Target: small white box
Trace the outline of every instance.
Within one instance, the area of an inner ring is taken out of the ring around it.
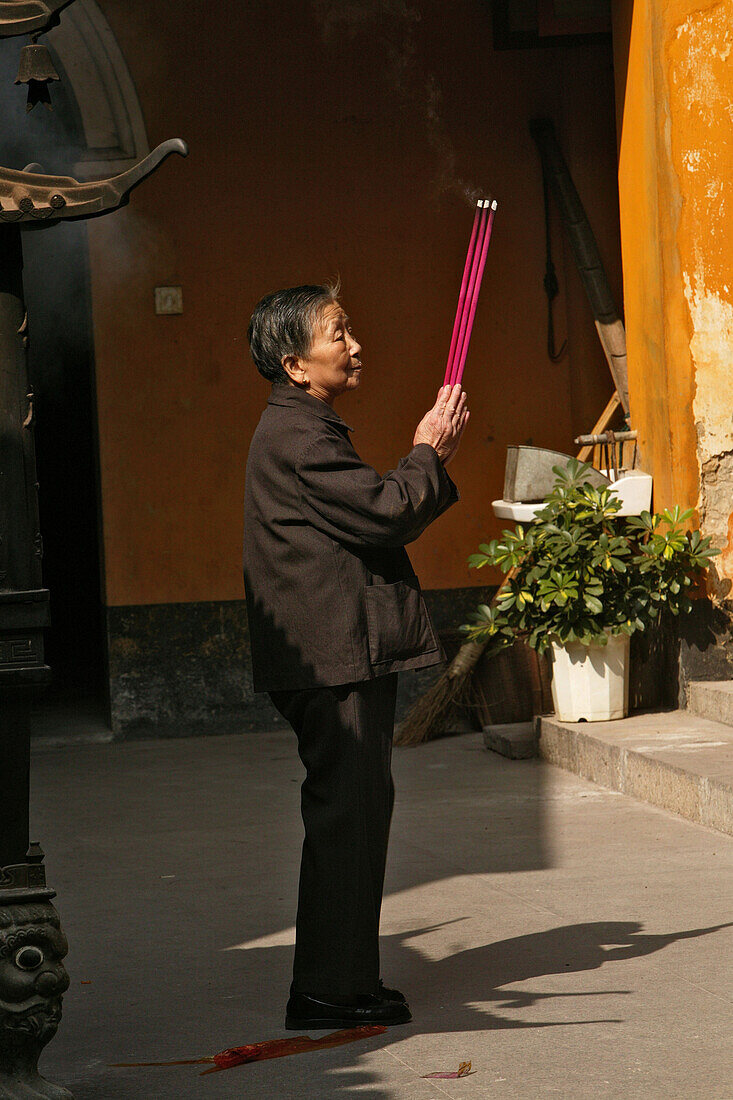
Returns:
[[[178,286],[160,286],[155,288],[155,311],[157,315],[174,315],[183,313],[182,287]]]

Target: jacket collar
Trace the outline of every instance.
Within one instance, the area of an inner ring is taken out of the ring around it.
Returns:
[[[318,398],[297,387],[282,383],[275,383],[272,387],[271,393],[268,399],[268,404],[294,408],[297,407],[302,408],[323,419],[334,422],[344,427],[349,431],[354,431],[339,415],[333,408]]]

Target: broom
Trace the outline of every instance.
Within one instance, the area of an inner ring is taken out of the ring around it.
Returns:
[[[490,639],[484,642],[469,641],[463,644],[449,666],[430,689],[413,706],[395,737],[394,744],[398,746],[414,745],[443,736],[449,730],[451,713],[454,707],[469,704],[472,696],[472,674],[479,660],[489,644]],[[489,604],[492,608],[517,571],[516,565],[506,574]]]
[[[448,719],[454,706],[468,702],[472,673],[485,648],[486,643],[468,642],[463,644],[448,668],[411,710],[395,737],[394,744],[398,746],[416,745],[428,740],[436,739],[447,733]]]

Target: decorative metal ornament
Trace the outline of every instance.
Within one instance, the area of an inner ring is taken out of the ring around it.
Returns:
[[[49,51],[45,45],[38,44],[35,35],[32,44],[25,46],[21,52],[18,76],[15,83],[28,85],[27,111],[31,111],[36,104],[40,102],[44,103],[48,109],[52,109],[50,94],[48,87],[49,82],[60,80]]]
[[[59,13],[74,0],[0,0],[0,38],[37,33],[51,28],[59,23]]]
[[[24,172],[0,167],[0,223],[27,223],[99,216],[127,203],[131,190],[155,170],[165,158],[174,153],[184,156],[188,153],[186,142],[176,138],[162,143],[134,167],[113,178],[80,182],[70,177]]]

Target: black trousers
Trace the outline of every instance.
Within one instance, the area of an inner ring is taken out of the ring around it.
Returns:
[[[274,705],[292,726],[298,738],[298,752],[307,771],[300,798],[305,831],[300,876],[292,992],[306,993],[326,1000],[376,992],[379,979],[379,923],[390,822],[394,797],[391,758],[397,683],[397,673],[369,681],[338,686],[269,693]]]

